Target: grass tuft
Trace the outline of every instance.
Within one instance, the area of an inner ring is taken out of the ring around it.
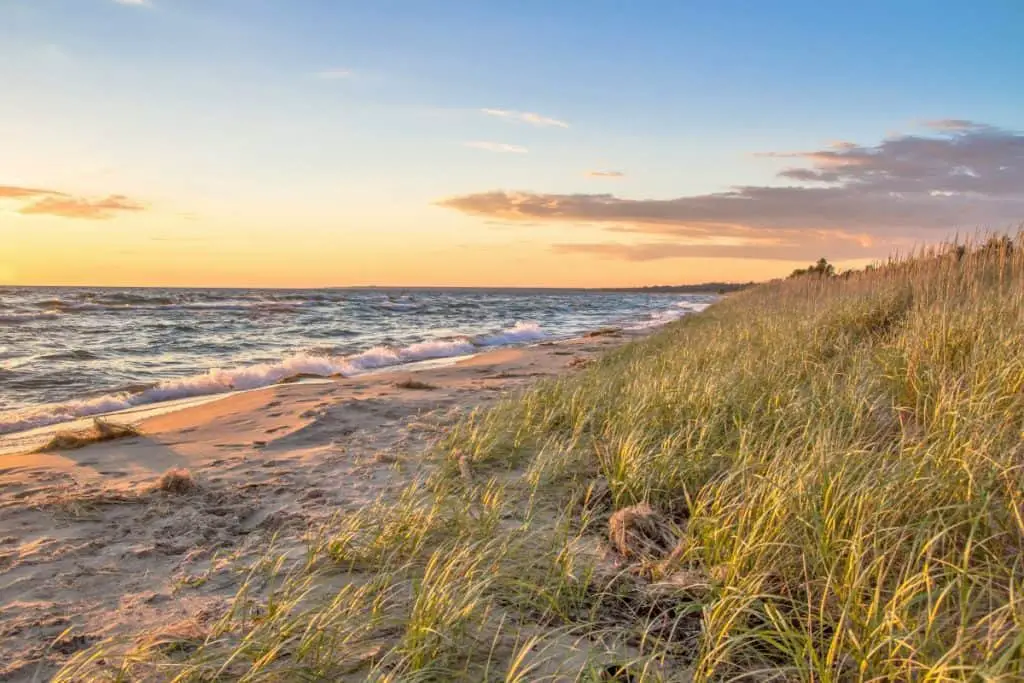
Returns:
[[[177,495],[185,495],[193,492],[199,488],[199,484],[189,470],[184,468],[172,468],[163,473],[163,474],[154,486],[154,490]]]
[[[678,540],[677,533],[668,519],[645,502],[618,510],[610,517],[608,536],[612,546],[623,558],[634,560],[643,559],[657,559],[665,556]]]

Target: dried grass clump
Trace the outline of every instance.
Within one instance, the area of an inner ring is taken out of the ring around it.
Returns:
[[[419,390],[434,390],[439,387],[413,378],[409,378],[404,380],[397,382],[395,386],[402,389]]]
[[[164,473],[155,485],[154,490],[177,495],[185,495],[195,491],[199,487],[198,483],[189,470],[182,468],[172,468]]]
[[[79,449],[92,444],[132,437],[140,436],[140,432],[134,426],[109,422],[101,418],[95,418],[91,428],[75,432],[65,431],[58,432],[44,445],[39,448],[37,452]]]
[[[614,513],[609,520],[609,540],[615,550],[623,557],[630,560],[657,559],[668,553],[678,540],[672,522],[645,502],[636,505],[621,509]]]

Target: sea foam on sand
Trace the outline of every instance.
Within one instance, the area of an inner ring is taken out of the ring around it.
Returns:
[[[429,340],[402,347],[377,346],[349,356],[328,356],[298,353],[274,362],[226,369],[218,368],[196,375],[163,381],[153,387],[137,392],[121,392],[95,397],[37,406],[0,415],[0,434],[15,432],[61,423],[79,418],[121,411],[144,405],[186,398],[255,389],[276,384],[291,378],[306,376],[328,377],[337,376],[349,377],[371,371],[414,362],[471,355],[489,347],[528,343],[547,338],[546,334],[536,323],[520,322],[511,327],[496,333],[445,340]]]

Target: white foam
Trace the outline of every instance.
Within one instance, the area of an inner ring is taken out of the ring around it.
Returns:
[[[406,362],[468,355],[476,352],[476,347],[469,339],[459,339],[455,340],[449,340],[427,341],[413,344],[403,349],[401,353],[403,358]]]
[[[633,330],[643,330],[662,326],[680,319],[690,314],[701,312],[712,304],[709,302],[679,301],[670,308],[654,311],[648,314],[648,318],[627,327],[626,329]]]
[[[415,311],[422,308],[422,304],[412,301],[384,301],[376,303],[376,306],[382,309],[387,310],[403,312],[408,311]]]
[[[303,353],[290,356],[279,361],[227,369],[212,369],[202,374],[164,381],[151,388],[136,393],[124,392],[91,398],[37,406],[0,414],[0,434],[22,431],[87,417],[126,410],[143,405],[179,399],[248,390],[274,385],[284,380],[304,375],[324,377],[355,375],[378,369],[412,362],[469,355],[477,352],[481,346],[491,346],[529,342],[544,337],[545,333],[534,323],[518,323],[513,328],[472,340],[467,338],[418,342],[402,348],[379,346],[350,356],[335,357]]]
[[[151,388],[137,393],[123,392],[91,398],[44,405],[0,414],[0,434],[31,429],[80,418],[120,411],[143,405],[178,399],[247,390],[273,385],[285,379],[302,375],[328,376],[345,373],[351,367],[344,361],[298,353],[279,362],[253,365],[230,369],[214,369],[198,375],[164,381]]]
[[[481,346],[493,346],[538,341],[548,336],[536,323],[528,322],[518,322],[511,328],[492,335],[483,335],[475,338],[474,342]]]

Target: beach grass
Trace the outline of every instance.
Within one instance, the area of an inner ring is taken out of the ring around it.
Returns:
[[[741,291],[638,342],[626,345],[576,373],[543,382],[461,422],[437,445],[435,472],[397,498],[339,516],[310,541],[308,555],[298,563],[271,554],[253,569],[228,613],[188,642],[110,641],[79,654],[55,680],[608,681],[1012,681],[1024,675],[1024,245],[1020,238],[930,249],[859,272],[832,277],[802,276]]]

